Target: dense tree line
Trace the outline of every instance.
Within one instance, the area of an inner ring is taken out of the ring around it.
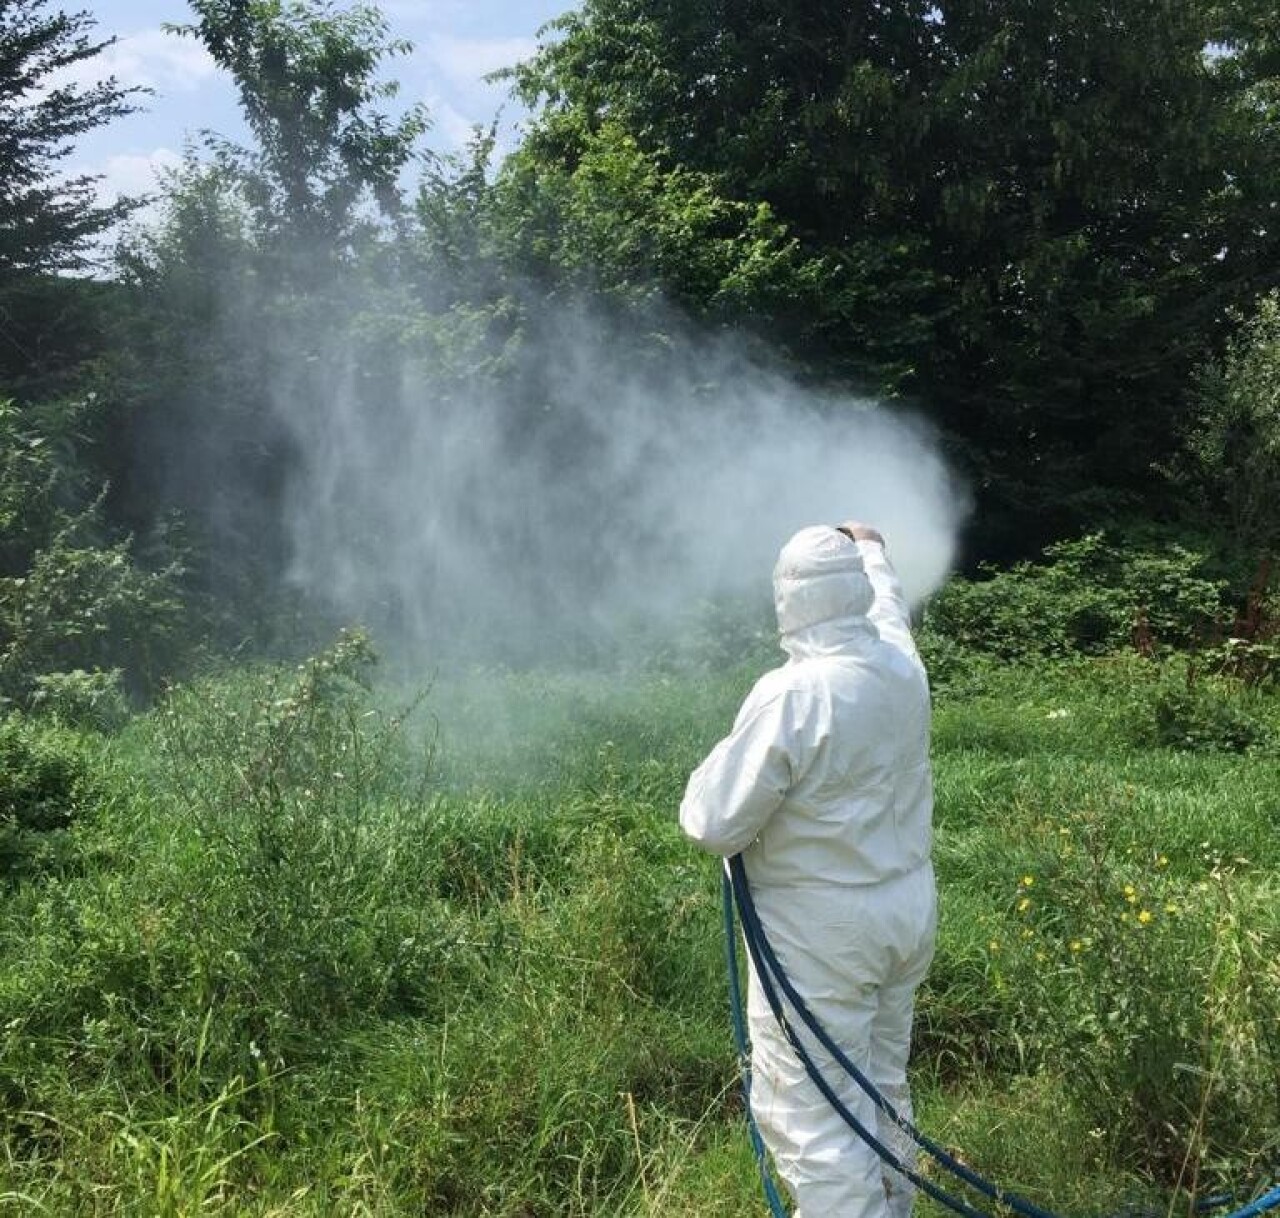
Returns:
[[[1022,556],[1052,538],[1108,523],[1209,531],[1250,560],[1276,543],[1275,289],[1280,283],[1280,46],[1267,2],[1036,0],[997,3],[588,0],[547,31],[538,53],[509,76],[534,118],[523,144],[499,165],[483,131],[463,158],[430,155],[428,114],[413,104],[393,117],[387,66],[404,48],[375,9],[194,0],[187,30],[235,80],[254,146],[211,142],[165,186],[161,219],[130,235],[96,278],[74,277],[132,204],[96,205],[91,179],[63,180],[54,172],[80,135],[127,112],[135,98],[112,80],[87,89],[57,85],[57,70],[98,54],[91,19],[46,0],[16,0],[0,9],[0,418],[5,438],[0,628],[6,696],[25,697],[40,665],[33,571],[81,570],[58,595],[87,617],[66,664],[164,668],[179,592],[193,621],[265,636],[279,620],[288,542],[276,522],[300,454],[296,433],[270,404],[283,383],[302,401],[356,382],[372,428],[407,367],[446,399],[482,378],[508,407],[511,444],[560,444],[539,338],[557,307],[589,307],[622,360],[643,368],[678,326],[741,332],[807,382],[873,393],[933,420],[978,497],[968,557]],[[139,623],[122,649],[107,603]]]
[[[535,178],[580,175],[602,149],[627,139],[661,171],[705,173],[723,198],[767,206],[809,270],[812,290],[765,303],[764,313],[800,361],[826,375],[845,373],[921,403],[965,451],[1016,545],[1033,517],[1063,529],[1106,504],[1144,509],[1159,490],[1150,473],[1174,451],[1189,407],[1189,374],[1219,346],[1231,308],[1246,308],[1280,276],[1280,234],[1271,218],[1278,177],[1273,13],[1251,4],[971,3],[662,4],[644,0],[592,0],[561,22],[560,37],[515,76],[526,101],[541,105],[539,122],[514,169]]]

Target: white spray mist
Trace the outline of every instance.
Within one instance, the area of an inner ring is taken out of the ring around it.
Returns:
[[[715,597],[767,601],[773,558],[791,533],[805,525],[861,518],[882,530],[912,600],[919,601],[945,579],[965,505],[926,427],[875,404],[815,393],[746,357],[742,344],[727,339],[667,341],[661,361],[623,359],[605,327],[576,311],[543,328],[524,357],[537,382],[527,398],[486,378],[442,379],[421,363],[407,363],[393,390],[383,376],[374,397],[354,374],[299,410],[280,404],[302,456],[288,499],[293,580],[342,618],[372,623],[384,647],[404,648],[411,662],[432,668],[454,660],[599,660],[638,622],[651,634],[674,626],[692,608]]]

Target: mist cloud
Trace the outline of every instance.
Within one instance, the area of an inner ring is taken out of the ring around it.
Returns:
[[[353,372],[300,414],[280,402],[303,456],[289,491],[290,580],[342,619],[364,621],[414,655],[439,663],[453,654],[492,659],[600,658],[631,633],[672,630],[707,601],[766,603],[773,559],[792,531],[809,524],[859,518],[882,529],[911,597],[917,602],[946,578],[964,504],[927,428],[869,401],[814,393],[754,359],[734,339],[679,338],[638,360],[586,311],[575,310],[542,327],[525,349],[520,373],[498,385],[486,378],[442,380],[423,362],[407,361],[394,385],[372,390]]]

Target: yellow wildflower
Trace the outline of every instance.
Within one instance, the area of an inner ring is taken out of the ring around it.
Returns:
[[[1142,925],[1147,925],[1152,921],[1153,915],[1150,910],[1144,909],[1138,913],[1137,918],[1138,922]]]
[[[1024,897],[1017,903],[1017,911],[1021,913],[1025,913],[1031,908],[1032,902],[1028,897]]]
[[[1028,874],[1021,877],[1020,885],[1025,888],[1029,888],[1034,885],[1035,879],[1033,875]]]
[[[1083,948],[1083,943],[1078,938],[1070,942],[1069,946],[1071,953],[1079,953]]]

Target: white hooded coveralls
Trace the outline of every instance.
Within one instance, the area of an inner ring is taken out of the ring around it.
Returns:
[[[725,857],[740,853],[764,929],[786,973],[835,1041],[904,1115],[912,1115],[906,1072],[915,991],[933,958],[937,900],[930,857],[932,796],[929,756],[930,703],[926,675],[911,636],[908,609],[899,583],[880,542],[851,541],[833,528],[813,527],[798,532],[783,549],[774,572],[775,603],[787,664],[762,676],[742,706],[731,732],[692,774],[680,810],[681,827],[698,846]],[[813,1084],[771,1013],[752,968],[748,1007],[752,1044],[752,1111],[779,1173],[795,1199],[799,1218],[905,1218],[911,1211],[914,1189],[897,1172],[883,1171],[878,1157],[841,1119]],[[915,1161],[905,1140],[806,1031],[805,1043],[825,1077],[860,1121],[907,1162]]]

